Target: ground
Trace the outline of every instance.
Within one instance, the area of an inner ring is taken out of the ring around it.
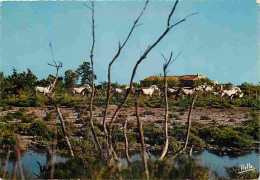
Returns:
[[[239,107],[232,109],[218,109],[203,107],[196,107],[192,112],[192,122],[198,124],[202,127],[208,127],[212,125],[227,125],[233,127],[240,125],[243,121],[247,120],[248,115],[251,111],[251,109],[246,107]],[[140,107],[140,113],[143,126],[153,126],[156,124],[162,127],[164,115],[164,108],[146,108]],[[174,125],[183,125],[187,122],[188,110],[180,109],[170,110],[169,113],[170,120],[169,123],[170,126],[174,127]],[[122,127],[123,122],[126,117],[128,118],[128,124],[136,124],[135,107],[128,107],[126,108],[122,108],[117,119],[115,123]],[[73,123],[77,128],[78,132],[84,126],[80,120],[79,122],[79,114],[75,108],[71,108],[61,107],[61,111],[65,116],[67,113],[66,121]],[[53,107],[44,106],[42,107],[26,107],[26,113],[33,113],[37,119],[42,119],[43,121],[48,112],[52,111],[56,114]],[[94,117],[95,122],[101,125],[103,120],[103,107],[96,107],[94,111]],[[26,140],[25,141],[27,145],[35,145],[35,140],[33,136],[28,136],[22,135],[22,140]],[[0,117],[5,116],[8,112],[11,113],[17,112],[21,107],[13,107],[12,110],[0,111]],[[107,121],[109,122],[113,113],[117,106],[115,105],[110,105],[109,108]],[[47,121],[47,125],[52,125],[59,121],[56,117],[56,121]],[[15,119],[9,123],[19,122],[20,120]]]

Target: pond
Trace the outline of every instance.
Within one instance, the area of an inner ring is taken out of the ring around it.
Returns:
[[[207,150],[202,151],[204,152],[198,153],[194,153],[194,159],[202,166],[207,167],[209,168],[211,172],[215,172],[219,175],[223,177],[227,177],[226,168],[227,167],[237,166],[241,167],[241,165],[247,165],[247,163],[249,163],[257,170],[259,170],[259,153],[253,151],[241,154],[219,155],[214,153]]]
[[[210,173],[212,177],[213,172],[216,172],[219,176],[223,177],[227,177],[226,171],[225,167],[238,166],[245,165],[249,162],[257,171],[259,168],[259,153],[254,151],[249,152],[238,155],[218,155],[214,153],[207,150],[203,150],[205,151],[198,153],[198,152],[193,154],[193,159],[202,166],[210,168],[209,169]],[[39,174],[40,170],[37,161],[44,165],[46,160],[46,155],[41,153],[38,153],[34,151],[30,150],[29,150],[23,155],[22,160],[22,164],[24,172],[25,177],[28,178],[36,178],[38,177],[34,174]],[[56,162],[65,162],[70,159],[69,158],[58,156],[56,156]],[[138,154],[134,154],[130,156],[132,161],[137,161],[141,159],[139,152]],[[13,161],[8,162],[8,170],[10,174],[11,175],[13,171]],[[126,158],[122,158],[121,160],[122,164],[127,164]],[[151,155],[150,159],[155,159],[156,156],[152,155]]]
[[[209,169],[211,178],[212,177],[214,177],[214,172],[216,172],[219,176],[223,177],[227,177],[226,168],[227,167],[246,165],[249,163],[257,170],[259,170],[259,153],[253,151],[241,154],[238,154],[220,155],[207,150],[203,150],[205,151],[194,153],[193,154],[193,159],[199,164],[204,167],[210,168]],[[135,154],[131,156],[130,157],[132,161],[142,160],[140,154]],[[127,164],[127,160],[124,158],[121,159],[122,164]],[[153,155],[151,155],[150,159],[154,159],[157,158]],[[149,157],[147,154],[147,159],[149,159]]]
[[[39,164],[38,166],[37,160],[41,165],[45,165],[46,159],[46,154],[36,152],[32,150],[27,150],[23,156],[22,157],[22,165],[24,173],[25,179],[32,178],[34,179],[38,177],[35,174],[39,175],[40,171]],[[10,176],[11,174],[12,176],[13,170],[14,161],[10,160],[10,161],[7,168],[9,172]],[[70,159],[69,158],[58,156],[56,156],[56,162],[65,162]]]

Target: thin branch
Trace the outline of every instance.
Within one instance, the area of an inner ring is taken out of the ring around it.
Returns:
[[[93,117],[93,102],[95,90],[94,81],[94,56],[95,38],[95,14],[94,7],[94,3],[92,0],[92,9],[91,7],[92,13],[92,46],[90,55],[91,63],[91,71],[92,69],[91,78],[91,90],[92,88],[91,94],[91,98],[89,103],[90,113],[90,122],[92,134],[94,138],[96,144],[98,148],[100,153],[102,154],[102,148],[97,138],[97,136],[94,128]]]
[[[87,5],[86,3],[82,3],[83,5],[92,11],[92,8]]]
[[[162,34],[152,45],[148,46],[148,47],[144,53],[136,63],[136,64],[133,70],[130,82],[130,89],[132,90],[133,88],[133,80],[135,76],[137,69],[139,65],[147,56],[152,49],[163,39],[174,26],[176,26],[182,22],[183,22],[186,20],[184,19],[180,21],[171,26],[167,26],[165,31]],[[127,100],[131,92],[131,91],[128,91],[123,101],[118,107],[114,113],[110,122],[109,129],[110,133],[111,133],[113,126],[113,124],[119,112],[119,111],[123,106]],[[175,10],[176,6],[177,6],[178,0],[176,0],[175,4],[169,16],[168,21],[169,22],[171,21],[172,15]]]
[[[130,31],[127,36],[122,45],[121,44],[119,41],[118,51],[111,61],[110,62],[108,68],[108,85],[106,95],[106,104],[103,119],[103,125],[104,131],[106,138],[107,146],[109,146],[108,137],[107,129],[106,125],[106,121],[108,110],[109,103],[111,94],[110,88],[111,90],[111,68],[113,64],[119,56],[122,50],[128,41],[132,34],[134,30],[137,26],[139,24],[137,24],[142,16],[148,4],[149,0],[147,0],[144,6],[144,7],[139,15],[136,20],[135,20],[133,25]],[[107,149],[111,149],[112,145],[110,148]]]

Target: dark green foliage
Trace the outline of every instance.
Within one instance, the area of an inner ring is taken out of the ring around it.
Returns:
[[[81,84],[90,83],[91,83],[92,72],[90,63],[88,62],[83,62],[83,64],[82,64],[77,68],[76,73],[80,75],[79,76],[81,77]],[[94,79],[97,79],[96,76],[97,75],[94,75]]]
[[[43,119],[46,121],[52,121],[56,119],[57,118],[57,114],[52,112],[48,112],[50,113],[47,113],[45,118]]]
[[[220,127],[214,126],[210,126],[212,127],[205,128],[200,130],[199,135],[200,133],[200,137],[214,144],[221,146],[227,147],[244,148],[249,148],[251,147],[253,142],[248,135],[242,133],[238,131],[234,130],[230,127],[224,126],[218,126]]]
[[[66,88],[70,88],[74,87],[79,77],[79,74],[75,72],[72,71],[74,70],[69,70],[71,69],[67,70],[65,73],[65,77],[64,82]]]
[[[39,139],[44,140],[50,140],[53,135],[53,132],[51,130],[43,120],[37,120],[33,122],[30,127],[29,134],[32,135],[37,136]]]
[[[234,130],[236,130],[242,133],[246,134],[250,136],[255,140],[259,141],[260,139],[260,124],[259,119],[258,117],[254,117],[255,114],[253,114],[253,118],[252,118],[248,120],[243,122],[242,125],[239,126],[234,128]]]
[[[164,133],[163,129],[159,126],[157,125],[153,125],[155,126],[143,126],[143,130],[144,136],[145,137],[149,139],[145,142],[152,145],[158,144],[159,145],[160,145],[164,143]]]

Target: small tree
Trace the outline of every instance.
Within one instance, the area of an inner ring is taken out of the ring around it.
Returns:
[[[79,74],[75,72],[72,72],[74,71],[70,69],[66,71],[65,74],[65,78],[64,80],[66,89],[67,88],[74,87],[79,77]]]
[[[35,76],[29,68],[27,68],[26,81],[26,86],[29,88],[33,88],[37,80],[38,79],[36,75]]]
[[[81,78],[81,84],[90,83],[91,83],[92,77],[92,73],[91,66],[89,62],[84,62],[77,68],[76,72]],[[97,79],[96,75],[94,75],[94,79],[96,80]]]

